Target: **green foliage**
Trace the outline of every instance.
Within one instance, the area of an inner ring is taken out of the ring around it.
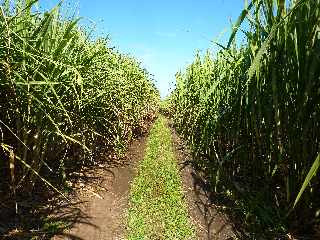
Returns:
[[[132,137],[135,130],[141,125],[141,121],[156,111],[159,98],[159,94],[151,81],[148,73],[142,68],[136,60],[108,47],[108,39],[100,38],[92,41],[89,34],[78,23],[79,19],[63,18],[60,13],[60,5],[45,13],[37,12],[33,6],[38,1],[28,1],[18,0],[13,2],[3,1],[0,7],[0,139],[0,156],[9,161],[0,161],[1,180],[15,189],[23,188],[32,189],[40,172],[48,173],[65,181],[67,172],[71,168],[86,165],[105,158],[114,153],[121,154]]]
[[[295,207],[301,197],[304,191],[308,185],[311,181],[314,176],[315,176],[317,172],[320,167],[320,154],[319,154],[313,164],[309,171],[305,180],[302,186],[294,203],[294,205]]]
[[[62,231],[60,230],[66,229],[68,226],[65,222],[61,221],[50,221],[50,219],[46,219],[46,221],[44,225],[43,230],[44,231],[52,236],[53,236],[58,233]]]
[[[165,99],[160,102],[160,106],[159,106],[160,108],[159,109],[160,113],[166,116],[171,117],[173,115],[174,111],[173,107],[174,107],[172,103],[171,95],[169,96]]]
[[[315,213],[320,207],[319,191],[320,183],[319,178],[309,178],[309,189],[305,188],[302,201],[291,211],[296,198],[312,164],[318,155],[320,148],[320,7],[320,1],[291,1],[253,0],[243,12],[233,30],[228,47],[221,50],[214,57],[208,52],[203,57],[197,54],[193,63],[182,73],[177,73],[177,87],[172,96],[175,111],[173,117],[176,127],[188,142],[198,160],[199,166],[203,168],[212,182],[217,192],[232,192],[233,199],[240,199],[241,205],[246,216],[254,216],[246,222],[252,226],[259,226],[266,231],[271,230],[281,231],[278,226],[296,221],[302,222],[301,226],[307,227],[305,216],[310,218],[309,223],[314,223]],[[244,31],[246,42],[240,47],[236,47],[235,35],[244,21],[248,25]]]
[[[194,239],[194,233],[190,223],[186,206],[183,200],[183,195],[179,173],[172,146],[171,133],[164,118],[160,115],[151,131],[147,145],[145,156],[140,164],[137,177],[135,178],[131,188],[129,216],[128,226],[129,230],[129,239],[135,240],[138,239]]]

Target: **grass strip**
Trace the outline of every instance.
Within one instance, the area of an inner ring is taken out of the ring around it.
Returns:
[[[177,163],[174,154],[172,144],[171,134],[164,117],[160,116],[151,130],[147,145],[145,156],[139,167],[137,176],[134,180],[131,187],[129,215],[128,218],[128,239],[134,240],[141,239],[194,239],[194,229],[190,222],[185,202],[183,200],[183,195],[181,183],[181,178],[177,167]]]

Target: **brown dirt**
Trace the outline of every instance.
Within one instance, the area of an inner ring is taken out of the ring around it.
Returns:
[[[208,184],[201,174],[194,169],[192,165],[193,160],[190,153],[173,128],[172,129],[172,134],[174,143],[174,147],[177,159],[181,167],[180,167],[183,183],[183,187],[188,206],[189,214],[196,229],[197,237],[200,240],[228,240],[237,239],[237,235],[234,226],[226,214],[219,211],[219,207],[212,202],[211,197],[211,193]]]
[[[94,185],[90,184],[85,186],[82,183],[82,187],[77,193],[79,201],[82,202],[78,207],[85,217],[78,219],[71,229],[58,236],[53,237],[52,240],[72,239],[95,240],[117,240],[124,239],[125,235],[125,228],[126,214],[128,203],[128,198],[129,186],[135,174],[135,167],[137,162],[143,158],[146,137],[141,137],[131,143],[126,156],[126,164],[107,169],[102,167],[93,171],[94,176],[98,176],[99,182],[94,181]]]

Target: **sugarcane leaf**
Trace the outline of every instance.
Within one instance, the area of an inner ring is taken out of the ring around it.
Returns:
[[[311,181],[312,179],[316,174],[320,166],[320,153],[315,160],[307,175],[297,196],[294,203],[294,207],[296,206],[306,188]]]

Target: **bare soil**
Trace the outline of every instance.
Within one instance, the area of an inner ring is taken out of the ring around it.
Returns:
[[[128,203],[129,186],[135,174],[135,167],[138,161],[142,159],[144,154],[146,137],[144,136],[132,142],[128,150],[125,163],[120,166],[115,166],[111,168],[105,168],[95,169],[92,173],[99,181],[95,181],[93,185],[91,184],[85,186],[80,190],[78,192],[78,198],[81,203],[78,207],[85,217],[75,221],[75,223],[71,229],[65,231],[61,235],[53,237],[52,240],[72,239],[73,240],[119,240],[125,238],[126,226],[126,214]]]
[[[179,163],[183,182],[183,188],[188,205],[189,214],[196,229],[197,238],[200,240],[228,240],[237,239],[237,232],[234,225],[227,215],[218,209],[222,207],[213,203],[209,185],[201,175],[193,166],[193,159],[188,149],[173,128],[171,127],[176,157]]]

